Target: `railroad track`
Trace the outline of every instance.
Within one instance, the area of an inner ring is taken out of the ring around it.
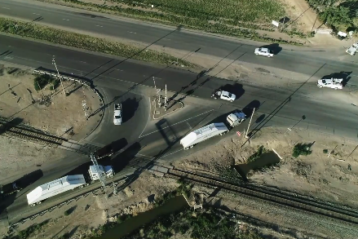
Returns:
[[[282,194],[278,192],[274,192],[270,190],[266,190],[260,187],[240,185],[234,184],[211,176],[201,175],[196,173],[175,168],[169,170],[166,176],[176,178],[183,178],[189,181],[207,186],[217,187],[241,194],[247,197],[264,200],[277,204],[283,205],[303,211],[325,216],[347,222],[349,223],[358,224],[358,212],[352,210],[346,209],[323,203],[316,202],[312,200],[305,200],[304,198],[292,196],[286,194]]]
[[[11,137],[15,137],[34,142],[39,143],[43,143],[57,145],[61,145],[64,141],[68,141],[66,139],[48,134],[44,132],[37,130],[23,127],[19,126],[14,126],[9,123],[2,121],[0,121],[0,134],[6,136]]]

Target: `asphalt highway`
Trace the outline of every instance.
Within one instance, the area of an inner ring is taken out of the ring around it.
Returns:
[[[0,15],[19,18],[29,21],[37,21],[55,26],[65,27],[83,31],[125,39],[131,41],[141,42],[145,45],[152,45],[152,44],[189,52],[197,51],[199,53],[249,63],[253,63],[272,68],[278,68],[295,72],[303,73],[309,75],[318,67],[326,63],[324,74],[330,74],[342,71],[347,71],[351,70],[356,66],[357,60],[349,56],[341,49],[332,52],[332,49],[310,49],[286,47],[280,47],[274,48],[277,54],[274,59],[259,58],[252,54],[257,43],[236,40],[223,37],[217,37],[206,33],[199,34],[189,31],[147,23],[105,15],[98,13],[92,13],[82,10],[31,1],[17,0],[0,0]],[[342,59],[339,62],[338,57]]]
[[[351,107],[350,102],[332,101],[328,98],[330,94],[345,94],[341,91],[333,92],[328,89],[318,89],[315,85],[316,80],[332,68],[326,64],[318,65],[314,67],[308,62],[305,66],[309,69],[306,81],[299,84],[293,84],[285,88],[269,88],[251,85],[244,85],[226,80],[205,76],[200,77],[195,73],[168,67],[160,67],[129,60],[122,60],[102,55],[92,54],[82,51],[77,51],[60,47],[38,43],[17,38],[12,38],[5,36],[0,36],[0,48],[2,53],[10,50],[11,54],[4,56],[3,60],[36,68],[41,67],[53,70],[51,63],[52,56],[56,54],[56,61],[60,71],[65,74],[80,76],[92,81],[97,87],[111,89],[123,90],[123,85],[133,83],[153,87],[153,76],[157,87],[163,89],[166,83],[169,91],[181,93],[185,95],[195,96],[208,99],[213,91],[225,85],[230,85],[230,89],[239,97],[232,105],[239,108],[243,108],[255,99],[261,103],[260,111],[266,114],[274,114],[278,117],[283,117],[293,119],[300,119],[304,114],[308,123],[319,125],[347,132],[346,134],[352,137],[357,135],[356,120],[357,108]],[[353,75],[349,83],[356,81]],[[355,70],[347,68],[346,72]],[[283,103],[289,98],[289,102]]]

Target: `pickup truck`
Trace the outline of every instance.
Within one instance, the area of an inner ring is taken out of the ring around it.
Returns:
[[[342,83],[343,79],[332,78],[330,79],[322,79],[318,80],[317,86],[320,88],[326,87],[327,88],[331,88],[336,90],[339,89],[343,89],[343,85]]]

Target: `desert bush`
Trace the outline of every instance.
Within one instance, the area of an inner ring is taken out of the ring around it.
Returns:
[[[311,149],[311,145],[309,144],[305,144],[299,143],[294,146],[292,156],[296,158],[300,156],[301,155],[305,155],[303,156],[310,155],[312,153]]]

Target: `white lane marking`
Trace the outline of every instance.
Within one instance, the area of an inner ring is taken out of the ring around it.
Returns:
[[[6,56],[3,58],[6,60],[12,60],[13,58],[14,57]]]
[[[153,159],[154,157],[141,154],[138,153],[134,156],[138,156],[149,159]]]
[[[84,61],[78,61],[85,64],[87,63]]]
[[[64,21],[71,21],[68,19],[64,19],[66,18],[62,19]]]
[[[163,155],[162,157],[159,157],[159,159],[172,155],[181,151],[183,151],[183,149],[181,149],[176,151],[175,151],[171,153]]]
[[[34,15],[38,15],[39,16],[41,14],[35,13],[31,13]]]
[[[170,127],[183,123],[184,123],[192,119],[200,116],[211,112],[215,110],[216,109],[212,109],[210,110],[197,115],[181,121],[170,125],[171,126],[167,126],[160,129],[163,130]],[[157,131],[153,131],[147,134],[141,136],[138,138],[142,138],[158,132],[161,130],[155,130]]]
[[[98,25],[95,26],[99,27],[103,27],[104,26]]]
[[[190,129],[191,131],[192,129],[192,128],[190,124],[188,123],[190,122],[186,122],[188,126]]]
[[[150,120],[150,115],[151,115],[149,112],[149,114],[146,124],[138,138],[141,138],[143,133],[145,130]],[[149,111],[150,113],[151,111],[151,101],[149,96],[148,99],[149,107]]]
[[[131,34],[138,34],[135,32],[128,32]]]
[[[10,8],[6,7],[1,7],[4,9],[10,10]]]

